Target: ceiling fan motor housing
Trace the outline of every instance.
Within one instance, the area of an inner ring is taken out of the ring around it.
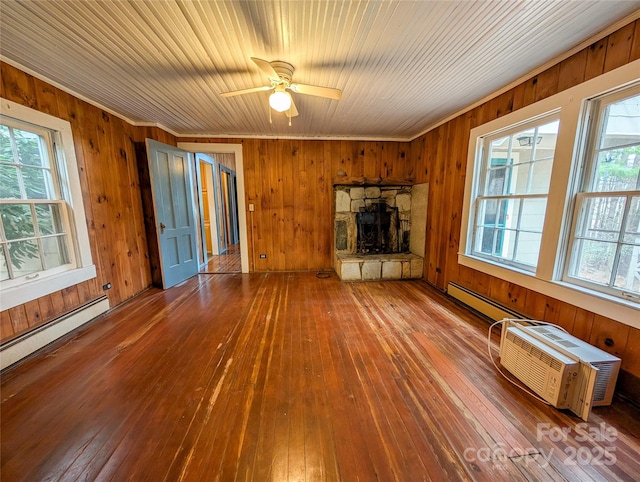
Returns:
[[[279,61],[274,61],[270,62],[270,64],[279,76],[281,80],[285,81],[288,86],[291,83],[293,75],[295,69],[289,62]],[[274,80],[279,80],[277,79],[271,79]]]

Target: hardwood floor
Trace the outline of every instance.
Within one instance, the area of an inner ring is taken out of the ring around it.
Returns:
[[[487,324],[452,303],[421,281],[341,283],[334,276],[321,280],[311,273],[199,276],[167,291],[151,289],[38,356],[2,375],[1,478],[6,481],[67,480],[311,481],[528,480],[639,480],[640,418],[637,410],[617,399],[611,407],[596,408],[587,423],[529,398],[497,374],[486,357]]]
[[[205,267],[199,272],[202,274],[241,273],[241,257],[239,244],[229,246],[226,253],[221,255],[210,255],[209,259]]]

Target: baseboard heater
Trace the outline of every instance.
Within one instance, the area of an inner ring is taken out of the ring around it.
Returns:
[[[449,282],[447,289],[447,293],[454,298],[476,311],[495,321],[501,320],[505,318],[513,318],[520,319],[525,317],[523,315],[507,308],[485,297],[455,283]]]
[[[58,318],[1,345],[0,350],[0,370],[7,368],[30,355],[54,341],[62,337],[103,313],[109,310],[108,298],[104,295]]]

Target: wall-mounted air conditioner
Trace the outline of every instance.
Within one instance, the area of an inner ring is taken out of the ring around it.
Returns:
[[[555,327],[548,325],[535,325],[535,321],[513,320],[504,320],[503,324],[500,349],[500,361],[503,366],[540,397],[557,408],[568,408],[586,421],[593,406],[609,405],[612,399],[621,360]]]

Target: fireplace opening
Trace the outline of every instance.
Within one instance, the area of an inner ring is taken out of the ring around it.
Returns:
[[[403,251],[402,240],[398,213],[398,209],[388,205],[382,200],[378,200],[377,202],[373,202],[365,207],[361,207],[356,215],[357,237],[357,252],[361,254],[369,254],[398,253]]]
[[[413,190],[415,186],[404,184],[392,184],[387,181],[380,184],[334,184],[335,207],[334,218],[334,257],[336,273],[342,281],[352,281],[414,279],[422,277],[424,260],[415,253],[424,251],[424,244],[418,245],[421,233],[426,235],[426,225],[418,222],[416,231],[412,232],[413,208],[415,203],[417,220],[426,219],[426,185],[420,185],[416,188],[417,194],[414,204]]]

